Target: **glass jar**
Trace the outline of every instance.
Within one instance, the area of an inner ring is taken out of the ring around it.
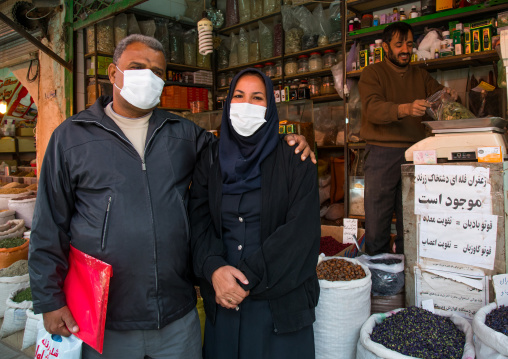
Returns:
[[[282,61],[280,60],[275,63],[275,77],[278,77],[276,78],[282,77]]]
[[[233,71],[229,71],[226,76],[227,82],[227,86],[231,85],[233,79],[235,75]]]
[[[275,77],[276,72],[275,67],[273,62],[266,62],[265,65],[264,69],[265,75],[271,78]]]
[[[298,86],[299,88],[298,80],[294,80],[293,82],[289,84],[289,100],[297,100],[298,98]]]
[[[218,75],[218,81],[219,87],[224,87],[228,86],[227,78],[225,73],[222,73]]]
[[[336,92],[334,85],[333,77],[329,76],[325,76],[324,78],[323,76],[321,87],[321,95],[326,95],[335,94]]]
[[[298,68],[297,73],[302,73],[309,72],[309,60],[308,55],[302,55],[298,56]]]
[[[257,64],[253,66],[253,67],[257,69],[263,73],[265,73],[265,68],[263,64]]]
[[[307,80],[301,80],[301,81],[298,88],[298,99],[310,99],[310,91]]]
[[[289,76],[296,75],[298,70],[298,66],[297,62],[295,58],[289,58],[288,60],[287,58],[284,68],[284,72],[286,76]]]
[[[323,68],[330,68],[336,64],[336,55],[334,50],[330,49],[326,50],[322,58],[323,60]]]
[[[321,83],[321,79],[319,78],[312,78],[310,79],[309,80],[309,85],[310,95],[311,97],[320,96],[321,94],[320,90]]]
[[[322,70],[323,66],[323,61],[320,53],[318,52],[312,52],[310,57],[309,60],[309,70],[312,71],[317,71]]]

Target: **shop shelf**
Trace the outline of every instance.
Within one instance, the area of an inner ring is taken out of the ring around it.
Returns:
[[[287,76],[286,75],[285,80],[290,80],[303,78],[321,76],[332,76],[331,69],[322,69],[324,70],[315,71],[300,73],[295,75]]]
[[[102,56],[113,57],[113,54],[97,51],[93,51],[95,52],[88,53],[84,55],[85,59],[88,58],[90,58],[94,56]]]
[[[188,65],[172,63],[168,62],[167,65],[167,66],[169,70],[180,71],[197,71],[201,70],[210,71],[212,70],[210,68],[206,68],[194,66],[188,66]]]
[[[456,69],[471,66],[487,65],[499,60],[499,56],[496,50],[487,51],[476,53],[446,57],[442,58],[419,61],[411,63],[412,66],[418,66],[430,71],[442,69]],[[362,70],[355,71],[349,72],[347,74],[348,78],[360,77]]]
[[[253,62],[251,62],[239,65],[226,68],[217,70],[218,73],[220,73],[232,71],[238,71],[245,68],[252,67],[255,65],[259,64],[263,64],[267,62],[274,62],[278,61],[282,59],[282,56],[276,56],[278,57],[274,57],[261,60]]]
[[[311,97],[311,100],[315,103],[325,102],[338,101],[342,101],[342,98],[338,95],[340,94],[333,94],[329,95],[325,95],[313,97]]]
[[[237,24],[221,29],[217,30],[218,34],[223,35],[230,35],[231,33],[235,33],[242,27],[246,28],[252,25],[254,25],[257,29],[257,23],[258,21],[262,21],[274,19],[278,17],[281,17],[281,12],[277,12],[270,14],[266,15],[253,19],[249,20],[249,21]]]

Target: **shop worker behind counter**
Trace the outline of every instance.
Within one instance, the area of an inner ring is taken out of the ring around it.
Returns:
[[[401,184],[401,166],[405,161],[405,151],[412,145],[425,137],[425,129],[422,123],[428,103],[425,99],[443,87],[424,70],[418,67],[409,65],[414,44],[414,35],[411,25],[401,22],[397,22],[385,27],[383,34],[383,47],[385,54],[385,61],[364,67],[359,83],[359,89],[362,105],[361,136],[366,142],[364,171],[365,177],[365,222],[366,250],[370,255],[390,252],[389,246],[392,216],[395,211],[397,236],[395,243],[397,253],[403,253],[402,197]],[[451,95],[456,98],[456,92],[452,90]]]
[[[166,63],[161,43],[152,38],[140,35],[131,35],[119,43],[108,71],[110,80],[114,85],[113,101],[109,98],[99,98],[92,107],[64,121],[54,132],[48,145],[42,167],[30,243],[29,265],[34,311],[43,314],[45,328],[48,332],[67,336],[79,330],[67,306],[62,288],[68,266],[67,259],[70,245],[113,266],[110,287],[103,355],[83,344],[83,359],[94,358],[201,358],[201,340],[199,320],[196,309],[196,295],[191,278],[189,226],[187,217],[188,189],[199,152],[214,140],[214,136],[186,119],[156,108],[164,85]],[[306,146],[305,140],[297,135],[293,140],[301,141],[300,150]],[[310,152],[308,145],[302,153],[303,160]]]

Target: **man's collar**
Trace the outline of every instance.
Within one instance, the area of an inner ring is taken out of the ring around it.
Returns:
[[[386,57],[384,61],[388,64],[388,67],[395,71],[395,72],[401,76],[403,76],[409,69],[410,64],[404,67],[400,67],[394,64],[387,58]]]

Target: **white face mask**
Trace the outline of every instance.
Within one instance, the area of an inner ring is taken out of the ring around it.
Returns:
[[[232,125],[235,131],[239,134],[243,136],[248,137],[255,133],[266,121],[265,119],[266,107],[252,104],[248,103],[231,103],[230,108],[230,117]]]
[[[146,110],[154,108],[160,101],[160,97],[164,86],[164,81],[153,73],[150,69],[130,70],[126,70],[123,72],[117,67],[118,71],[124,74],[123,87],[121,90],[116,84],[113,85],[120,90],[120,95],[128,102],[135,107]]]

